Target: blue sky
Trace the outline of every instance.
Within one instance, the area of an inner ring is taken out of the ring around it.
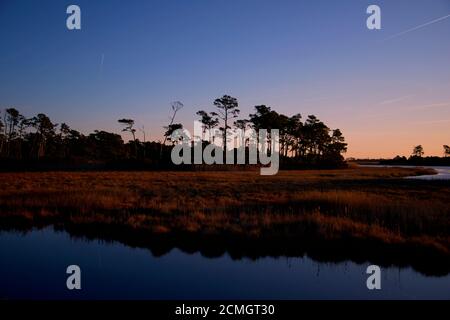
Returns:
[[[315,114],[333,128],[341,128],[350,145],[348,156],[370,157],[409,154],[415,144],[423,144],[427,154],[441,154],[442,144],[450,144],[450,19],[446,19],[388,40],[393,35],[450,14],[450,0],[401,0],[379,1],[351,0],[294,0],[184,0],[160,1],[78,0],[66,1],[0,0],[0,108],[15,106],[29,117],[39,112],[47,113],[56,123],[64,122],[86,133],[98,129],[121,132],[116,119],[127,117],[136,119],[139,126],[145,125],[151,139],[159,139],[169,113],[170,102],[179,100],[186,104],[178,120],[190,128],[196,112],[201,109],[212,110],[212,101],[225,93],[238,97],[243,117],[251,113],[254,105],[265,104],[285,114]],[[66,27],[66,7],[71,4],[80,5],[82,13],[82,31],[69,31]],[[382,30],[372,31],[366,28],[366,8],[371,4],[380,5],[382,12]]]

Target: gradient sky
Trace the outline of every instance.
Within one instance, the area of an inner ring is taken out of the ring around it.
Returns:
[[[163,125],[168,121],[170,101],[181,100],[185,105],[178,120],[190,129],[198,109],[212,110],[212,101],[225,93],[239,98],[242,115],[247,117],[255,105],[265,104],[284,114],[314,114],[331,127],[341,129],[349,142],[348,157],[387,157],[410,154],[414,145],[423,144],[426,155],[442,155],[442,145],[450,142],[450,17],[409,32],[403,32],[450,14],[450,0],[391,0],[387,1],[343,0],[292,0],[162,0],[158,1],[80,0],[0,0],[0,109],[14,106],[28,117],[43,111],[56,123],[66,122],[74,128],[87,133],[97,129],[121,132],[117,119],[127,117],[136,119],[138,127],[144,125],[150,139],[160,139]],[[82,31],[69,31],[66,27],[66,7],[71,4],[79,4],[82,12]],[[366,28],[366,8],[371,4],[380,5],[382,12],[382,30],[372,32]]]

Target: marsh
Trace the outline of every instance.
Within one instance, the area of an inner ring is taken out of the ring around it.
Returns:
[[[427,181],[403,179],[408,176],[434,174],[434,170],[417,168],[355,168],[336,170],[281,171],[277,176],[260,176],[258,172],[62,172],[10,173],[0,174],[0,225],[2,229],[29,230],[34,227],[54,226],[93,238],[119,241],[126,244],[147,247],[159,242],[162,252],[183,245],[195,250],[203,249],[218,254],[231,252],[238,256],[258,257],[267,255],[284,256],[297,256],[306,253],[316,254],[329,260],[367,259],[385,264],[410,265],[426,273],[445,274],[450,270],[450,205],[450,181]]]

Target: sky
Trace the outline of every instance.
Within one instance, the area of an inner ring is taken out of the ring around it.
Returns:
[[[442,155],[442,145],[450,143],[450,15],[450,0],[392,0],[386,1],[338,0],[127,0],[0,0],[0,109],[15,107],[28,117],[44,112],[56,123],[67,122],[72,128],[88,133],[97,129],[120,133],[122,128],[116,121],[121,118],[134,118],[138,127],[144,126],[148,139],[159,140],[170,115],[170,102],[182,101],[185,106],[176,120],[191,129],[197,110],[213,111],[213,100],[225,94],[238,98],[242,117],[248,117],[255,105],[265,104],[284,114],[314,114],[331,128],[340,128],[350,146],[346,157],[377,158],[411,154],[414,145],[422,144],[426,155]],[[81,30],[68,30],[66,26],[66,7],[76,3],[81,9]],[[381,30],[368,30],[366,9],[371,3],[381,7]]]

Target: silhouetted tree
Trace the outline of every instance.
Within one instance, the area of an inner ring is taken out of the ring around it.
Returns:
[[[8,141],[9,141],[14,138],[15,134],[16,134],[15,129],[18,124],[19,124],[20,118],[20,114],[18,110],[14,108],[7,108],[5,114],[6,118],[5,121],[6,129],[6,133]]]
[[[249,115],[252,126],[255,131],[259,132],[259,130],[264,129],[270,130],[273,129],[280,129],[277,124],[278,114],[270,109],[271,108],[264,105],[255,106],[256,113]],[[270,141],[270,131],[267,140]],[[266,146],[270,147],[271,143],[267,143]],[[255,138],[259,139],[259,135]],[[259,140],[258,143],[262,143]]]
[[[134,127],[135,121],[131,119],[121,119],[117,121],[124,126],[125,127],[121,130],[124,132],[130,132],[132,135],[134,148],[135,154],[136,159],[138,155],[137,153],[137,149],[136,136],[135,137],[136,130]]]
[[[122,130],[124,132],[129,132],[132,134],[133,140],[134,141],[136,141],[135,132],[136,134],[136,129],[134,129],[134,125],[135,121],[131,119],[122,119],[118,120],[118,122],[125,126]]]
[[[304,147],[302,143],[303,139],[303,124],[301,120],[302,118],[301,114],[296,114],[288,119],[286,131],[285,136],[283,139],[285,144],[283,148],[284,152],[282,154],[286,157],[288,156],[289,148],[291,149],[291,152],[294,158],[298,158],[303,156],[305,152]]]
[[[241,120],[236,120],[234,123],[235,127],[241,130],[245,131],[247,129],[249,122],[249,120],[243,119],[239,119]]]
[[[13,140],[17,137],[17,133],[16,128],[21,120],[21,116],[18,110],[14,108],[9,108],[5,110],[4,118],[5,132],[5,153],[7,157],[11,155],[11,150],[13,146]]]
[[[239,115],[240,111],[238,108],[238,103],[237,99],[228,95],[225,95],[219,98],[214,101],[214,106],[217,108],[218,112],[212,112],[211,115],[219,117],[223,122],[223,126],[219,128],[223,133],[223,145],[224,151],[227,150],[227,141],[228,137],[227,132],[231,127],[228,124],[230,119],[235,118]]]
[[[450,155],[450,146],[446,145],[443,146],[444,150],[444,157],[449,157]]]
[[[71,129],[70,128],[65,122],[60,125],[58,139],[59,139],[61,158],[66,158],[67,157],[69,152],[68,143],[68,137],[70,133]]]
[[[164,135],[166,139],[166,140],[171,141],[172,144],[174,144],[179,141],[183,139],[184,135],[178,136],[175,140],[172,136],[175,131],[184,129],[182,124],[172,124],[168,126],[166,131]]]
[[[184,106],[184,104],[183,103],[179,101],[176,101],[171,104],[172,115],[170,119],[170,121],[168,125],[164,127],[166,129],[166,133],[168,131],[173,124],[175,120],[177,114]],[[165,145],[168,138],[168,136],[164,135],[164,139],[160,149],[160,158],[162,158],[162,156],[163,146]]]
[[[206,112],[202,110],[195,113],[201,117],[200,123],[201,122],[202,123],[203,135],[208,131],[209,135],[209,139],[208,142],[213,143],[214,143],[214,137],[212,133],[212,130],[219,124],[219,120],[214,114]],[[203,141],[203,136],[202,139]]]
[[[242,130],[242,141],[240,141],[240,146],[241,148],[245,148],[247,144],[246,141],[245,132],[247,129],[249,125],[250,121],[246,119],[239,119],[241,120],[237,120],[234,122],[234,126],[238,129]]]
[[[97,131],[97,129],[94,133],[90,134],[87,140],[87,149],[89,154],[93,155],[95,159],[100,160],[117,160],[121,158],[124,154],[123,149],[124,143],[120,135],[103,131]]]
[[[341,131],[339,129],[335,129],[332,134],[331,136],[330,143],[324,147],[324,158],[329,162],[339,162],[343,160],[341,154],[346,152],[347,150],[347,143],[346,143]]]
[[[2,114],[0,109],[0,158],[3,154],[3,149],[6,137],[5,138],[4,131],[4,124],[2,120]]]
[[[66,123],[62,123],[60,126],[60,135],[63,141],[69,134],[71,129],[70,128]]]
[[[145,146],[146,142],[146,135],[145,126],[142,126],[140,129],[141,133],[142,131],[143,137],[143,142],[144,146],[143,151],[143,156],[145,160],[146,154],[146,150]]]
[[[30,127],[31,123],[30,119],[26,119],[23,115],[19,114],[18,119],[17,131],[14,135],[14,139],[10,142],[12,151],[17,159],[22,159],[22,146],[25,135],[28,128]]]
[[[290,156],[299,161],[305,161],[311,164],[325,161],[328,163],[338,163],[343,161],[342,153],[346,152],[347,145],[341,131],[337,129],[332,131],[321,121],[315,115],[310,115],[303,124],[301,114],[296,114],[291,117],[278,113],[267,106],[263,105],[255,106],[256,113],[249,115],[252,126],[256,131],[263,129],[278,129],[280,134],[280,155],[286,158]],[[266,145],[270,146],[270,142]],[[269,135],[268,139],[272,138]]]
[[[31,118],[27,118],[14,108],[9,108],[0,114],[0,160],[21,160],[37,162],[54,161],[63,161],[69,163],[107,163],[129,159],[134,147],[134,153],[137,160],[139,154],[145,162],[158,165],[170,164],[170,158],[162,156],[163,152],[168,155],[174,144],[191,139],[184,130],[178,131],[184,127],[179,123],[174,123],[177,113],[183,106],[180,102],[174,102],[171,107],[173,112],[168,126],[165,126],[164,142],[147,142],[145,128],[140,129],[144,137],[144,143],[139,142],[136,136],[135,122],[131,119],[121,119],[117,121],[123,126],[122,132],[131,132],[132,140],[125,144],[120,135],[103,131],[96,131],[86,136],[79,132],[70,128],[66,123],[62,123],[56,132],[57,125],[52,122],[49,117],[42,113]],[[270,137],[270,130],[279,128],[280,136],[280,151],[281,161],[290,165],[320,165],[325,164],[338,165],[343,163],[342,153],[346,151],[347,145],[340,129],[332,130],[312,114],[303,122],[300,114],[289,116],[279,113],[264,105],[255,106],[255,113],[249,115],[249,119],[234,120],[233,125],[237,128],[245,130],[250,127],[256,130],[267,129]],[[237,99],[226,95],[214,101],[217,111],[209,113],[203,110],[196,113],[201,119],[204,135],[208,130],[213,144],[215,135],[210,133],[221,123],[221,132],[224,150],[227,146],[228,131],[231,127],[231,120],[237,117],[239,112]],[[244,136],[239,146],[246,149],[247,143]],[[179,136],[171,137],[176,130]],[[165,146],[167,140],[171,141],[171,145]],[[269,142],[267,151],[271,152]]]
[[[416,157],[422,157],[424,154],[424,150],[422,146],[423,145],[419,145],[414,147],[412,155]]]
[[[46,147],[49,141],[51,141],[55,134],[55,128],[58,126],[55,124],[53,124],[47,115],[41,113],[29,120],[29,125],[37,130],[34,134],[30,134],[30,139],[33,140],[31,152],[35,154],[37,159],[45,157],[46,151]]]

